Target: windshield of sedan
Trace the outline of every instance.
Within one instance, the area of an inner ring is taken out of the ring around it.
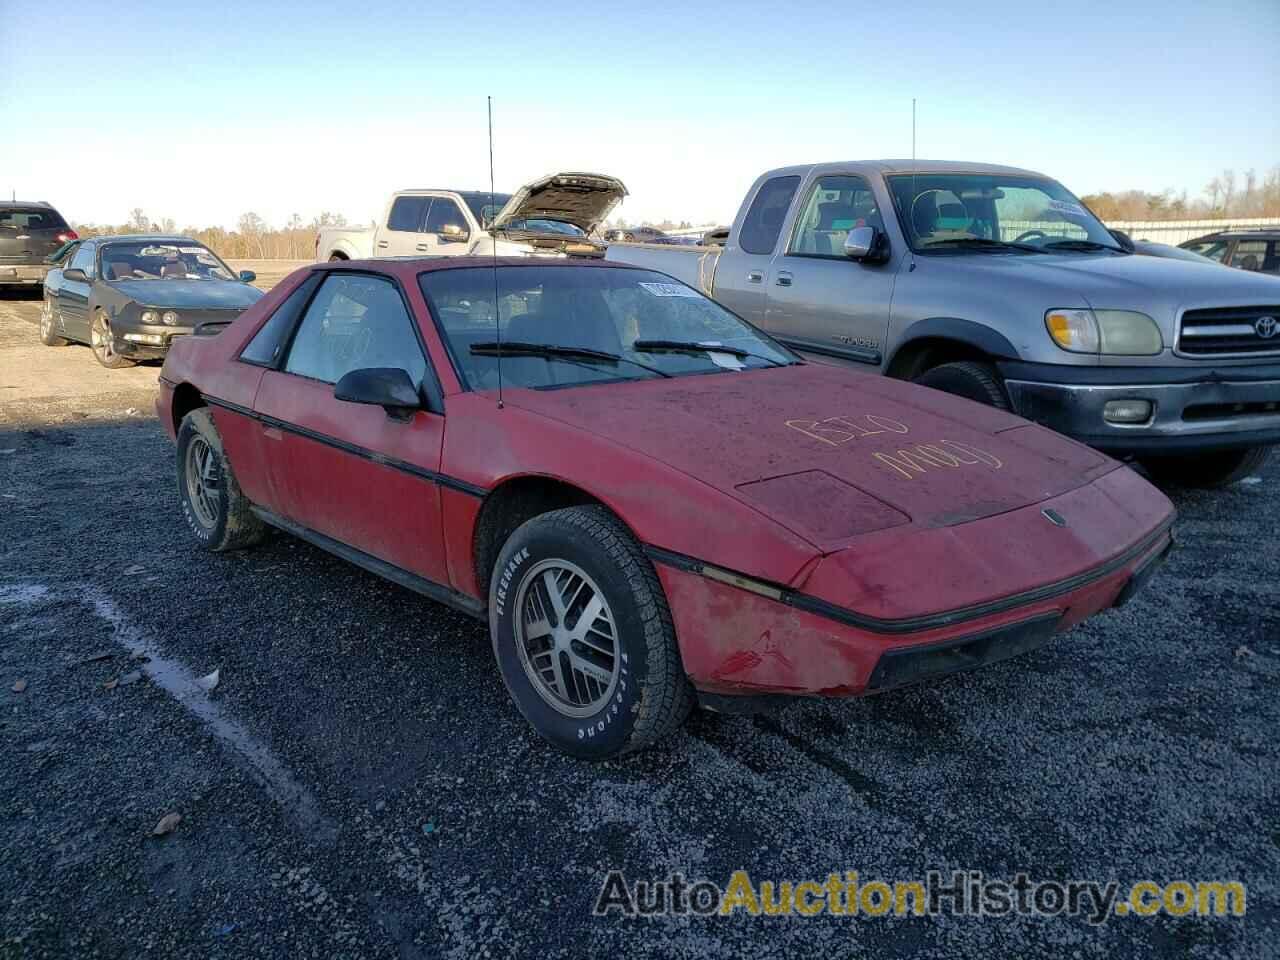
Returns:
[[[237,279],[231,270],[212,252],[202,245],[189,241],[170,243],[159,243],[152,241],[114,242],[104,245],[101,254],[101,276],[108,281],[168,279],[199,281]]]
[[[498,387],[497,342],[502,342],[502,383],[509,387],[552,388],[608,381],[744,371],[799,362],[792,353],[700,293],[659,273],[636,269],[563,266],[506,266],[496,269],[497,316],[495,320],[495,268],[489,267],[450,268],[421,274],[419,283],[445,338],[456,367],[470,389],[487,390]]]
[[[513,220],[503,225],[502,230],[511,232],[551,233],[580,238],[586,236],[586,232],[576,225],[561,221],[539,218]]]
[[[1107,228],[1062,185],[1043,178],[1001,175],[929,173],[888,177],[890,190],[902,228],[915,252],[969,251],[982,253],[1007,251],[1059,253],[1109,251],[1124,252]]]

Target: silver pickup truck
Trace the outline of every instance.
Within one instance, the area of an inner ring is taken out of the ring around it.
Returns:
[[[658,270],[697,288],[798,351],[934,387],[1015,412],[1115,455],[1140,458],[1157,476],[1188,485],[1217,486],[1256,470],[1280,436],[1280,280],[1208,264],[1133,255],[1125,238],[1115,236],[1060,183],[1032,171],[984,164],[919,161],[824,163],[769,171],[751,186],[723,248],[612,244],[606,258]]]

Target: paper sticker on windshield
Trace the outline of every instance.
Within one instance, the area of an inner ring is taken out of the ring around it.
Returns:
[[[1063,215],[1081,217],[1086,216],[1086,212],[1083,207],[1078,204],[1072,202],[1056,200],[1048,200],[1048,209]]]
[[[738,357],[732,354],[715,352],[713,349],[708,355],[710,359],[716,366],[727,369],[734,370],[740,370],[744,369],[745,365]]]
[[[701,295],[692,289],[676,283],[650,282],[640,282],[639,285],[652,295],[660,297],[674,297],[697,298]]]

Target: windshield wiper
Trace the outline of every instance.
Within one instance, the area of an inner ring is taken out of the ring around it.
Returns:
[[[775,366],[786,366],[790,364],[736,347],[718,344],[662,339],[639,339],[632,344],[632,349],[643,352],[723,353],[742,359],[752,358],[761,360]]]
[[[1072,239],[1054,241],[1043,245],[1043,249],[1053,249],[1089,251],[1105,250],[1122,253],[1127,252],[1119,247],[1090,240]]]
[[[644,363],[614,353],[582,347],[514,341],[472,343],[470,351],[473,355],[488,356],[508,355],[513,356],[536,356],[557,358],[569,360],[584,360],[615,364],[620,362],[634,365],[662,377],[671,378],[672,374]]]
[[[1042,253],[1044,248],[1034,245],[975,237],[959,237],[932,241],[922,244],[922,249],[930,249],[938,247],[969,247],[977,249],[1004,250],[1004,249],[1035,253]]]

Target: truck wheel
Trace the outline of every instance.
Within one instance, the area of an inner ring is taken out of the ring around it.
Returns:
[[[110,369],[119,369],[135,365],[135,361],[116,353],[114,334],[103,311],[95,311],[90,330],[91,348],[96,359],[103,366]]]
[[[201,408],[188,413],[183,419],[178,434],[176,448],[178,494],[185,522],[201,545],[214,552],[248,547],[260,541],[265,533],[265,524],[251,511],[251,505],[241,490],[225,454],[219,433],[207,408]]]
[[[941,365],[928,370],[915,378],[913,382],[1004,410],[1011,410],[1011,405],[994,369],[988,364],[970,361],[960,361]]]
[[[40,340],[45,346],[62,346],[67,345],[69,341],[57,334],[54,319],[52,304],[48,297],[45,297],[42,304],[39,328]]]
[[[1143,458],[1141,463],[1157,482],[1187,487],[1209,489],[1222,487],[1257,472],[1268,458],[1272,448],[1268,446],[1257,447],[1184,456]]]
[[[515,531],[504,546],[492,573],[489,595],[489,619],[493,646],[501,676],[518,709],[538,734],[569,755],[600,761],[647,747],[679,727],[692,709],[695,694],[684,672],[669,608],[653,566],[631,534],[602,506],[560,509],[531,519]]]

